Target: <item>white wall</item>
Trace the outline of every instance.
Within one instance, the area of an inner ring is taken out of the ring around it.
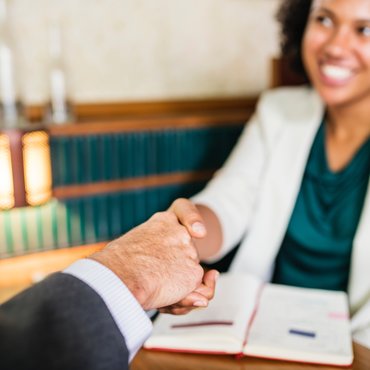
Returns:
[[[113,101],[161,99],[201,98],[255,94],[267,87],[269,78],[269,60],[278,50],[277,31],[274,16],[278,4],[278,0],[10,0],[10,19],[15,41],[21,97],[28,103],[41,103],[48,99],[47,78],[48,61],[47,42],[47,28],[51,18],[60,18],[63,25],[65,59],[70,85],[70,97],[77,102]]]

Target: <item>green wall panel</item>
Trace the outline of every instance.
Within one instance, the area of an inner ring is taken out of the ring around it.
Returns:
[[[179,197],[189,197],[202,188],[205,183],[195,183],[193,184],[166,186],[125,192],[73,199],[62,202],[53,200],[43,206],[28,208],[21,208],[0,212],[0,257],[19,255],[31,252],[68,247],[109,240],[118,236],[144,221],[157,211],[165,210],[173,200]]]
[[[243,123],[235,125],[229,125],[207,128],[151,131],[70,137],[52,137],[51,142],[53,177],[54,186],[81,184],[177,172],[208,170],[214,170],[220,167],[234,145],[243,127]],[[154,213],[166,209],[173,200],[179,197],[188,197],[196,193],[204,186],[205,182],[190,184],[181,184],[107,194],[97,196],[68,199],[62,202],[55,199],[40,207],[21,208],[0,212],[0,258],[45,250],[61,248],[109,240],[118,236],[144,221]]]
[[[220,167],[238,138],[244,124],[195,129],[166,130],[70,137],[52,137],[51,144],[53,171],[53,184],[57,186],[122,179],[134,177],[183,171],[204,170],[213,170]]]

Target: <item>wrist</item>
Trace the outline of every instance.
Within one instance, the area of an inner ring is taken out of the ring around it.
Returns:
[[[120,256],[114,255],[110,252],[111,253],[104,253],[104,249],[103,251],[97,252],[87,257],[103,265],[112,271],[125,285],[129,289],[131,293],[138,302],[142,307],[144,309],[148,309],[147,304],[147,298],[149,295],[145,288],[145,284],[142,277],[138,276],[137,269],[128,261],[125,262],[121,260]]]

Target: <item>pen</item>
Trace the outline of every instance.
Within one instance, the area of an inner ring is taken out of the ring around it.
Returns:
[[[233,321],[200,321],[202,322],[197,322],[178,324],[173,325],[170,327],[174,329],[181,328],[195,327],[204,326],[229,326],[233,325]]]
[[[316,336],[315,332],[311,331],[301,330],[302,329],[297,329],[291,328],[293,329],[289,329],[289,334],[305,336],[306,337],[314,338]]]

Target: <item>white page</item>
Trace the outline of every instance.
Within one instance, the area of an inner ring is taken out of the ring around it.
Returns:
[[[267,284],[263,290],[257,312],[251,327],[244,353],[270,357],[323,363],[342,364],[351,363],[353,358],[350,331],[347,297],[345,293],[282,286],[278,285]]]
[[[184,316],[160,315],[155,322],[152,335],[145,344],[145,348],[160,348],[190,350],[207,351],[215,351],[231,353],[237,353],[241,352],[248,324],[253,313],[257,297],[261,284],[259,280],[254,277],[246,275],[236,275],[222,274],[218,280],[214,299],[212,300],[207,308],[197,309]],[[188,327],[179,327],[179,326],[195,325]],[[204,324],[200,327],[198,324]]]

